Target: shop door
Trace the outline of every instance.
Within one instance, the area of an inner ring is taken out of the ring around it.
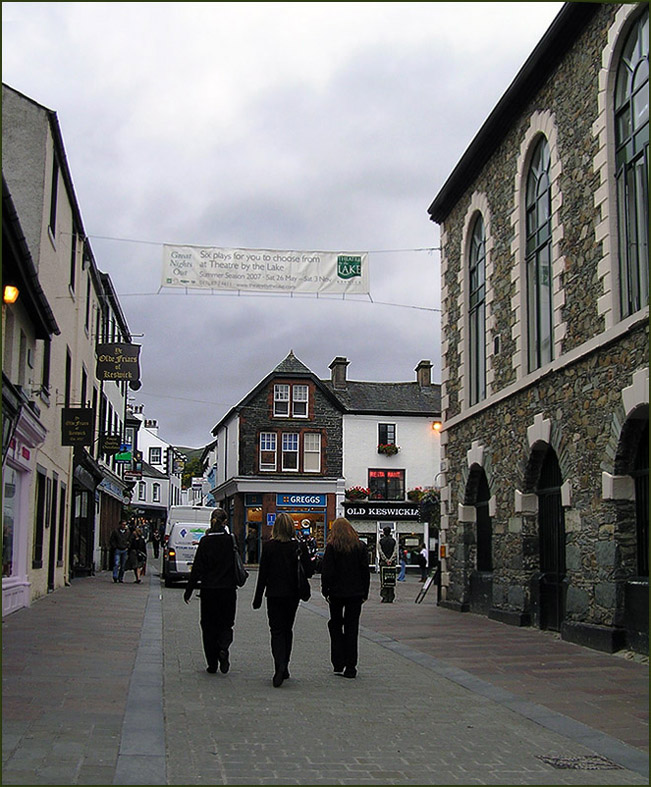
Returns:
[[[564,618],[564,581],[566,572],[565,559],[565,534],[564,515],[561,498],[562,477],[555,452],[549,447],[542,467],[537,491],[539,504],[538,517],[540,557],[540,628],[559,631]]]

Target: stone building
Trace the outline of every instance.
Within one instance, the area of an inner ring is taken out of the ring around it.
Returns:
[[[432,220],[441,225],[443,328],[442,365],[443,546],[442,603],[450,608],[481,613],[499,621],[560,631],[562,638],[611,652],[624,646],[648,652],[648,4],[566,3],[470,145],[428,209]]]

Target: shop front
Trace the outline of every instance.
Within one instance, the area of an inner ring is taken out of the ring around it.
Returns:
[[[361,541],[366,544],[369,556],[369,565],[377,567],[377,543],[385,526],[391,527],[392,535],[398,540],[399,548],[407,550],[408,557],[407,562],[408,566],[416,566],[420,544],[429,542],[428,524],[420,521],[420,508],[418,503],[397,501],[358,501],[344,503],[344,515],[357,531]]]
[[[318,553],[322,554],[325,548],[330,522],[334,519],[335,503],[335,494],[291,492],[262,492],[260,493],[244,493],[243,498],[243,513],[246,562],[250,564],[258,563],[263,543],[270,538],[276,515],[282,512],[287,513],[294,519],[297,536],[307,537],[311,536],[315,539]],[[239,529],[235,521],[235,530]]]

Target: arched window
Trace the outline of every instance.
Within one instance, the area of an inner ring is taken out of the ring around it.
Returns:
[[[527,276],[527,306],[529,371],[535,370],[553,359],[552,285],[552,269],[551,248],[552,244],[551,217],[550,150],[546,138],[541,136],[532,156],[526,183],[526,251],[525,260]]]
[[[643,14],[630,32],[623,48],[617,72],[615,91],[616,180],[617,194],[620,294],[621,317],[625,317],[644,307],[648,301],[648,181],[649,117],[649,11]]]
[[[473,227],[469,247],[469,343],[470,365],[470,405],[475,404],[486,397],[486,354],[485,297],[486,285],[485,278],[486,256],[486,243],[484,222],[482,216],[478,214]]]

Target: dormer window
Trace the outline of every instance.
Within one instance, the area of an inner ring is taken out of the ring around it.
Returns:
[[[274,384],[274,396],[273,413],[274,417],[301,418],[308,419],[309,409],[309,386],[304,384]]]

